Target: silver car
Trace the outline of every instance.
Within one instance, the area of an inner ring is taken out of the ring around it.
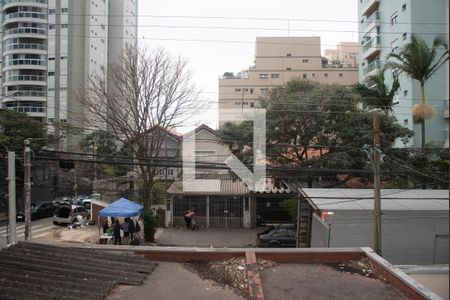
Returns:
[[[56,210],[53,216],[53,224],[57,225],[58,224],[71,224],[76,222],[77,220],[77,216],[79,215],[85,218],[89,217],[89,212],[84,208],[85,207],[68,204],[67,204],[59,206]]]

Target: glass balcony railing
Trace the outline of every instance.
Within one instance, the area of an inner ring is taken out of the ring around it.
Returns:
[[[11,107],[7,107],[8,109],[13,110],[18,112],[31,113],[45,113],[46,110],[45,107],[26,106],[25,106],[15,106]]]
[[[368,51],[370,49],[378,45],[378,46],[381,45],[381,38],[378,34],[377,36],[373,37],[367,42],[363,45],[363,53]]]
[[[47,19],[47,15],[46,13],[30,12],[13,12],[15,13],[11,13],[4,16],[4,19],[7,20],[17,18],[34,18],[46,20]]]
[[[13,75],[11,76],[7,76],[5,79],[8,81],[41,81],[45,82],[46,80],[46,76],[34,75]]]
[[[7,60],[4,62],[4,66],[23,65],[34,65],[45,66],[47,65],[47,61],[46,60],[38,59],[13,59],[11,60]]]
[[[19,34],[30,33],[35,34],[46,35],[48,30],[34,27],[18,27],[20,28],[15,28],[7,30],[5,30],[5,34]]]
[[[40,50],[47,50],[47,48],[45,44],[40,44],[22,43],[14,43],[16,44],[11,44],[7,45],[4,47],[4,51],[13,50],[25,49]]]
[[[372,23],[373,22],[381,20],[380,17],[380,12],[378,11],[376,11],[366,19],[365,23],[368,24]]]
[[[47,2],[47,0],[3,0],[3,5],[9,4],[12,3],[26,3],[24,2],[31,3],[37,3],[46,4]]]
[[[380,60],[376,60],[367,65],[367,67],[363,68],[363,74],[364,76],[368,74],[369,73],[374,70],[382,68],[381,67],[381,62]]]
[[[16,91],[11,94],[12,97],[44,97],[46,96],[46,92],[44,91]]]

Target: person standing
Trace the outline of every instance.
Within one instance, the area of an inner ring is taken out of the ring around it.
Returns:
[[[135,226],[133,218],[130,218],[129,221],[129,229],[130,237],[130,241],[133,241],[135,229]]]
[[[191,220],[192,222],[191,215],[191,210],[188,210],[184,216],[184,219],[186,223],[186,229],[190,229],[191,227]]]
[[[127,217],[122,224],[121,229],[122,227],[123,233],[123,240],[125,244],[129,244],[129,218]]]
[[[117,244],[121,245],[121,227],[118,219],[116,218],[113,225],[114,243],[116,246]]]

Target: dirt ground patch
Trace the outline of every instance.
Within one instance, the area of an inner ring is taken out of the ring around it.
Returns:
[[[349,261],[348,263],[326,264],[329,266],[340,272],[360,275],[365,277],[377,279],[382,281],[386,283],[387,279],[377,272],[368,258],[361,258],[363,259]]]
[[[234,258],[224,261],[198,262],[185,263],[184,267],[192,272],[196,273],[200,278],[211,280],[221,287],[228,287],[235,291],[236,293],[245,297],[248,296],[248,281],[246,271],[246,267],[245,258]],[[261,259],[257,259],[258,266],[258,270],[261,270],[273,267],[277,265],[275,262]]]

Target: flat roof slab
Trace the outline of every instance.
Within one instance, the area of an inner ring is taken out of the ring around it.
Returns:
[[[266,300],[301,299],[336,299],[393,300],[400,300],[407,299],[401,292],[391,285],[376,279],[370,278],[355,274],[338,271],[331,267],[326,265],[308,264],[280,264],[279,266],[266,269],[260,272],[264,295]]]

